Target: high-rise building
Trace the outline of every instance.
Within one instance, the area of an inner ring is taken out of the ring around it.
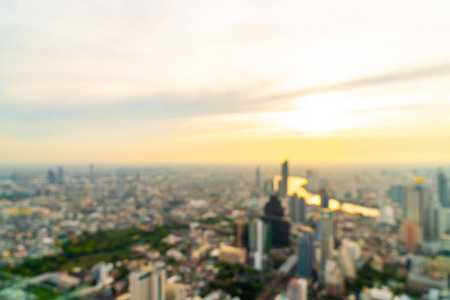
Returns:
[[[327,195],[327,192],[325,188],[321,188],[319,192],[321,201],[321,207],[324,208],[329,208],[329,199]]]
[[[311,237],[306,234],[302,233],[298,233],[297,240],[297,273],[299,277],[305,278],[309,278],[311,274],[312,269],[311,264],[313,260],[311,250]]]
[[[223,244],[220,244],[220,248],[219,249],[220,253],[218,259],[220,261],[225,263],[235,265],[233,264],[238,264],[242,265],[246,263],[247,252],[245,248],[238,248]]]
[[[306,206],[305,199],[302,197],[299,198],[296,193],[290,197],[290,202],[289,200],[290,206],[290,216],[291,222],[298,223],[305,223],[306,221]]]
[[[47,177],[49,184],[55,184],[56,182],[56,176],[54,171],[52,170],[48,170],[47,175]]]
[[[400,229],[400,236],[407,250],[415,250],[420,244],[422,240],[422,236],[421,229],[418,223],[414,222],[404,221]]]
[[[264,182],[264,195],[267,196],[271,195],[274,191],[274,183],[273,179],[269,179]]]
[[[352,260],[354,262],[360,261],[359,260],[361,256],[361,247],[358,242],[352,241],[347,239],[343,239],[341,245],[342,243],[342,247],[346,248],[347,252]]]
[[[258,190],[260,187],[260,168],[259,165],[256,169],[256,177],[255,186]]]
[[[185,284],[178,283],[174,283],[170,282],[172,283],[167,283],[166,288],[166,290],[167,300],[184,300],[188,297],[188,293],[192,286]]]
[[[284,210],[281,204],[281,202],[277,195],[271,195],[268,202],[265,204],[264,209],[265,216],[263,218],[266,223],[270,223],[272,227],[273,235],[272,245],[276,248],[290,247],[290,223],[284,219]]]
[[[307,292],[308,292],[307,288],[308,284],[306,280],[304,279],[300,279],[295,278],[291,279],[288,285],[287,292],[287,298],[290,300],[307,300]]]
[[[346,247],[341,246],[339,249],[338,261],[341,271],[346,278],[350,280],[352,280],[356,279],[356,270],[354,262],[351,258],[348,252]]]
[[[166,272],[163,264],[159,263],[155,264],[130,273],[129,277],[131,296],[131,300],[166,300]]]
[[[261,219],[257,219],[252,222],[249,226],[249,245],[250,257],[252,261],[252,265],[254,269],[262,271],[267,265],[269,261],[270,256],[270,252],[272,244],[272,232],[271,225],[264,223]]]
[[[281,184],[279,187],[279,195],[283,197],[284,197],[287,195],[288,191],[288,179],[289,175],[288,170],[288,161],[286,160],[282,163],[281,174],[282,178],[281,180]]]
[[[310,227],[304,226],[300,226],[299,231],[311,241],[309,242],[310,248],[310,274],[314,271],[315,257],[316,256],[315,253],[316,249],[315,248],[315,236],[316,234],[314,230]]]
[[[448,192],[447,179],[445,175],[442,170],[443,169],[440,169],[438,175],[438,190],[439,200],[442,206],[445,207],[450,207],[450,200],[448,197]]]
[[[65,183],[64,182],[64,171],[62,166],[61,165],[58,169],[58,182],[61,184]]]
[[[419,225],[424,240],[428,240],[432,238],[431,222],[430,217],[430,212],[431,196],[429,190],[425,187],[423,178],[416,178],[416,185],[406,188],[405,199],[405,204],[406,216],[405,221],[416,223]]]
[[[324,208],[321,213],[320,225],[321,235],[321,265],[324,269],[326,261],[332,257],[332,253],[334,248],[334,223],[332,210]]]
[[[248,247],[248,222],[242,219],[237,219],[235,222],[235,231],[234,229],[235,235],[235,246],[239,248],[244,248]]]
[[[401,204],[403,205],[405,201],[405,187],[400,185],[394,185],[390,187],[390,195],[392,203]]]
[[[335,260],[327,259],[325,267],[325,285],[327,293],[332,296],[340,298],[344,296],[345,292],[345,279],[341,271],[341,269],[338,265]]]

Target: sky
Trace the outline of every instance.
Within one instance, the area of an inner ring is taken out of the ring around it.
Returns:
[[[69,2],[41,0],[0,1],[0,163],[221,163],[274,163],[286,158],[295,163],[405,163],[450,162],[450,2],[446,0],[399,0],[362,1],[356,0],[234,1],[206,1],[82,0]]]

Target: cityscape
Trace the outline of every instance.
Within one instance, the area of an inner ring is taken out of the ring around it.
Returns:
[[[76,0],[0,0],[0,300],[450,300],[450,0],[214,0]]]
[[[307,169],[290,165],[286,159],[279,167],[273,166],[144,166],[60,166],[46,170],[39,167],[3,169],[1,184],[1,299],[299,299],[445,299],[449,297],[450,251],[450,207],[446,171],[441,168],[377,168]]]

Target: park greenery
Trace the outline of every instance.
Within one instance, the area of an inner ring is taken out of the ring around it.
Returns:
[[[141,254],[135,254],[129,249],[131,245],[138,244],[148,244],[151,249],[164,253],[172,247],[162,241],[169,233],[169,227],[159,227],[151,231],[144,231],[136,228],[132,228],[114,231],[103,231],[93,234],[85,233],[83,236],[72,239],[69,243],[61,245],[63,252],[55,256],[45,257],[28,260],[20,265],[3,267],[1,271],[24,276],[34,276],[45,272],[56,271],[70,271],[75,267],[79,267],[83,269],[89,268],[101,261],[110,262],[120,261],[126,259],[137,258]]]

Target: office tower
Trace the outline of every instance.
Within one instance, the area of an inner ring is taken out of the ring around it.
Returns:
[[[412,222],[404,221],[400,229],[400,236],[407,250],[415,250],[419,246],[422,241],[422,236],[421,229],[418,223]]]
[[[352,280],[356,279],[356,270],[354,262],[351,258],[348,252],[346,247],[342,246],[339,249],[338,262],[341,270],[345,278]]]
[[[49,184],[55,184],[56,182],[56,176],[53,170],[48,170],[47,175],[47,177]]]
[[[284,210],[279,199],[277,195],[271,195],[269,201],[265,204],[264,211],[265,215],[263,219],[266,223],[270,223],[272,228],[273,234],[273,239],[272,241],[273,247],[278,248],[289,247],[290,243],[289,237],[290,235],[290,223],[284,220]]]
[[[260,187],[260,168],[259,165],[256,169],[256,179],[255,186],[258,190]]]
[[[314,230],[310,227],[304,226],[300,226],[299,231],[300,229],[300,233],[301,233],[309,239],[310,251],[310,272],[309,274],[314,271],[315,256],[315,238],[316,234]]]
[[[188,296],[189,291],[191,288],[191,286],[186,284],[176,283],[172,282],[170,283],[168,282],[166,286],[166,290],[167,300],[185,300]]]
[[[325,267],[325,285],[327,294],[331,295],[335,297],[342,297],[345,293],[345,282],[344,277],[337,263],[333,260],[327,260]]]
[[[260,271],[264,270],[269,261],[270,256],[270,252],[272,244],[272,232],[271,225],[265,223],[260,219],[259,219],[252,222],[249,226],[249,249],[253,268]]]
[[[305,223],[306,221],[306,205],[305,201],[303,197],[299,198],[296,193],[290,197],[290,202],[289,200],[290,206],[290,216],[291,222],[298,223]]]
[[[264,195],[267,196],[271,195],[274,191],[274,184],[273,179],[269,179],[264,182]]]
[[[439,227],[438,225],[439,231],[439,235],[444,234],[448,232],[450,232],[450,208],[446,208],[440,207],[439,214]]]
[[[450,207],[450,199],[448,198],[448,194],[447,179],[445,175],[442,170],[443,169],[440,169],[438,175],[438,190],[439,200],[442,206],[445,207]]]
[[[58,182],[61,184],[65,183],[64,182],[64,171],[62,166],[61,165],[58,169]]]
[[[379,192],[378,190],[378,205],[379,209],[383,209],[386,205],[387,203],[387,199],[386,194],[387,194],[384,190],[380,190]]]
[[[288,285],[287,292],[287,298],[290,300],[307,300],[308,286],[307,280],[303,279],[292,278],[289,283]]]
[[[220,244],[220,248],[219,249],[220,253],[218,259],[221,262],[234,265],[237,264],[243,265],[246,263],[247,253],[246,249],[244,248],[240,248],[227,245],[223,244]]]
[[[324,269],[326,261],[332,257],[332,252],[334,248],[334,226],[333,215],[331,210],[324,208],[321,213],[320,227],[321,233],[321,265]]]
[[[91,164],[89,166],[89,177],[92,182],[94,179],[94,166],[95,165]]]
[[[327,195],[326,189],[325,188],[321,188],[319,192],[319,193],[321,200],[321,207],[324,208],[329,208],[329,199]]]
[[[387,205],[381,210],[380,219],[380,223],[390,225],[395,225],[395,221],[394,212],[393,208],[389,205]]]
[[[420,230],[423,235],[423,239],[427,240],[431,239],[431,220],[429,219],[430,215],[429,211],[430,207],[431,198],[429,190],[425,187],[423,178],[418,178],[415,185],[406,189],[405,197],[405,201],[406,215],[405,221],[411,222],[419,224],[421,230]]]
[[[440,212],[442,208],[441,203],[436,199],[435,199],[430,203],[430,207],[428,212],[429,214],[428,218],[429,222],[428,227],[429,225],[429,238],[433,240],[439,239],[441,230],[440,227]]]
[[[248,246],[248,222],[242,219],[237,219],[235,222],[234,230],[235,234],[235,246],[239,248],[247,248]]]
[[[163,264],[159,263],[156,264],[142,268],[142,269],[134,271],[130,273],[129,277],[131,296],[131,300],[166,300],[166,272]]]
[[[394,185],[390,187],[390,196],[393,204],[394,203],[403,205],[405,201],[405,187],[400,185]]]
[[[281,180],[281,184],[279,187],[279,194],[281,197],[285,197],[287,195],[288,191],[288,175],[289,177],[288,168],[288,161],[286,160],[282,163],[281,174],[282,178]]]
[[[346,248],[347,252],[352,260],[354,262],[360,261],[359,260],[361,256],[361,247],[358,242],[352,241],[347,239],[343,239],[341,245],[342,243],[342,247]]]
[[[297,240],[297,273],[299,277],[305,278],[309,278],[312,270],[311,265],[312,260],[311,245],[311,237],[306,234],[298,233]]]

